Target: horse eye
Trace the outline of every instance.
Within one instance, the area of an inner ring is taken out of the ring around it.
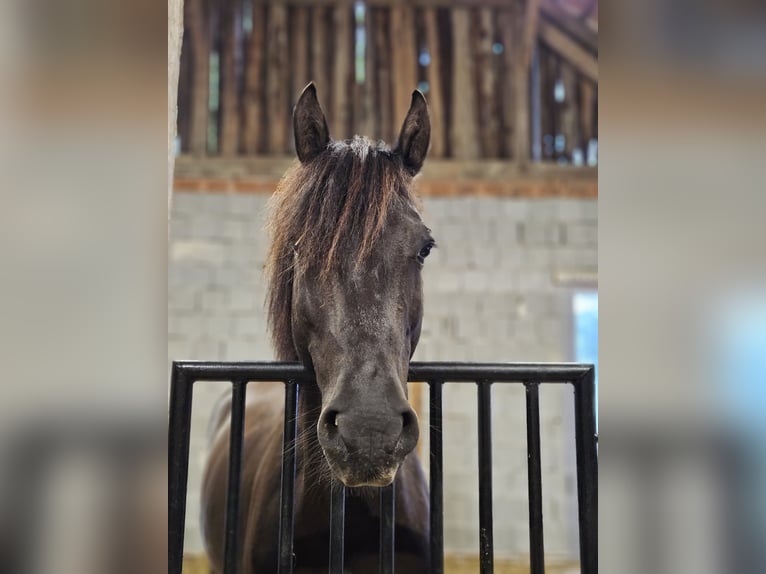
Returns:
[[[418,254],[417,258],[420,263],[423,263],[426,257],[429,255],[433,245],[429,244],[423,247],[422,247]]]

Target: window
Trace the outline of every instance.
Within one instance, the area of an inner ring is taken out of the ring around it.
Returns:
[[[574,361],[585,363],[594,363],[596,370],[596,384],[596,414],[598,412],[598,292],[589,291],[576,293],[573,298]]]

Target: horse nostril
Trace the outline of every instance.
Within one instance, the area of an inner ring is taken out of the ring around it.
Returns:
[[[330,430],[337,429],[338,425],[338,411],[329,411],[325,413],[324,420],[324,425]]]
[[[409,410],[402,413],[402,432],[406,431],[416,423],[416,416],[413,411]]]

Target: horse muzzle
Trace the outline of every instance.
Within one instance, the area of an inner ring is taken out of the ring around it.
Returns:
[[[350,411],[342,412],[327,410],[322,414],[318,427],[318,439],[330,467],[335,477],[347,486],[385,486],[392,483],[397,471],[403,460],[415,447],[419,435],[417,417],[408,404],[403,411],[388,414]]]

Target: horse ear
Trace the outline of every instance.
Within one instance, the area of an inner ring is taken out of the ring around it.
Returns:
[[[328,128],[324,113],[318,101],[315,85],[312,81],[303,90],[293,110],[293,121],[295,146],[298,158],[303,163],[309,161],[326,148],[330,140]]]
[[[410,108],[402,126],[395,152],[401,155],[406,170],[413,176],[419,172],[423,164],[428,150],[430,139],[430,121],[427,103],[423,95],[419,90],[415,90],[412,95]]]

